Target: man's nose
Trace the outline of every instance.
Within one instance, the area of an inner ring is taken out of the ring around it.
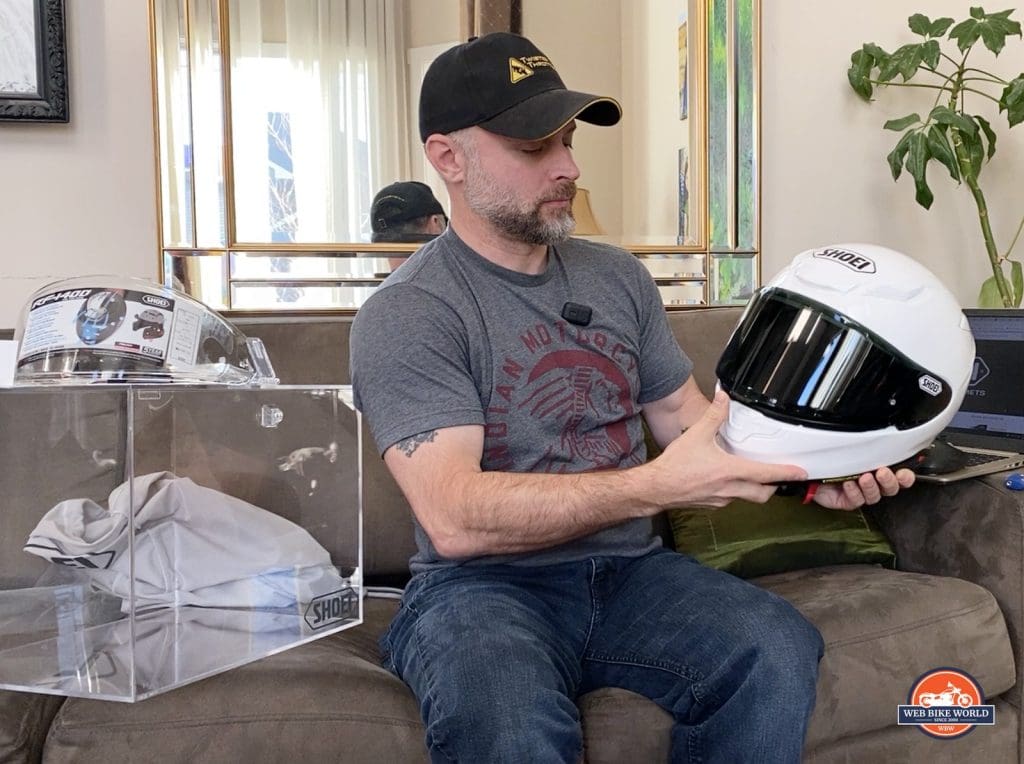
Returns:
[[[556,179],[560,180],[565,179],[576,181],[581,174],[570,147],[562,145],[557,154],[558,160],[555,167]]]

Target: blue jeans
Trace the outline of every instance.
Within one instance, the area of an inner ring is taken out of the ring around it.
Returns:
[[[824,647],[819,632],[782,598],[675,552],[660,549],[640,558],[605,557],[544,567],[464,566],[416,575],[407,587],[400,610],[381,641],[385,666],[406,682],[418,697],[433,762],[576,762],[582,760],[582,735],[576,697],[599,687],[619,687],[648,697],[673,716],[672,762],[799,762],[809,716],[814,707],[817,666]]]

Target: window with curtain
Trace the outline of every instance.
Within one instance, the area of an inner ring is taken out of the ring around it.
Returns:
[[[404,38],[400,3],[375,0],[261,0],[259,13],[248,12],[251,2],[235,0],[230,4],[231,96],[231,125],[234,172],[235,241],[253,243],[284,242],[322,243],[360,241],[369,238],[369,209],[375,190],[406,172],[410,161],[401,148],[406,145]]]

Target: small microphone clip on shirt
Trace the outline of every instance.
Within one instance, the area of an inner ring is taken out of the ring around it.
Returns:
[[[592,308],[588,306],[572,302],[566,302],[562,309],[561,316],[568,322],[578,326],[588,326],[591,321],[592,315]]]

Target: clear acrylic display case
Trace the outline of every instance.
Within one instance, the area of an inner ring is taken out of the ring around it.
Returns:
[[[362,623],[361,423],[347,386],[253,388],[97,385],[0,389],[0,496],[0,688],[129,702],[137,701]]]

